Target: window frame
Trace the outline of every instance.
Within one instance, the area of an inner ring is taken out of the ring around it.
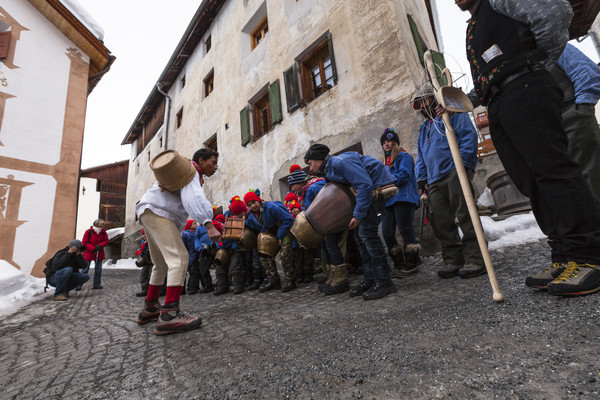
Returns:
[[[176,114],[176,129],[178,129],[182,126],[183,118],[183,105]]]
[[[212,39],[210,33],[204,42],[205,48],[205,54],[206,54],[210,51],[212,44]]]
[[[266,15],[256,27],[252,31],[250,35],[251,41],[251,51],[255,49],[260,43],[264,41],[269,31],[268,20],[268,15]]]
[[[208,139],[204,142],[204,147],[213,151],[218,152],[218,146],[217,137],[217,133],[215,133]]]
[[[214,90],[214,69],[211,69],[211,70],[203,80],[204,84],[204,98],[207,98]]]

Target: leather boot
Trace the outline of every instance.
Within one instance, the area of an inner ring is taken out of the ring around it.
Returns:
[[[359,296],[368,291],[373,284],[373,281],[363,281],[356,287],[351,289],[349,293],[350,297],[354,297]]]
[[[258,291],[261,293],[268,292],[268,291],[281,289],[280,277],[277,271],[276,263],[274,258],[261,258],[261,260],[267,279],[259,288]]]
[[[245,275],[243,271],[237,271],[233,273],[233,280],[234,292],[233,290],[234,295],[240,294],[244,292],[245,288],[245,284],[244,286],[245,280]]]
[[[263,282],[264,279],[263,274],[263,269],[261,265],[257,265],[259,266],[254,266],[252,267],[253,275],[254,279],[250,286],[247,287],[247,290],[251,291],[252,290],[256,290],[260,287]]]
[[[227,271],[226,267],[220,265],[216,265],[216,271],[217,285],[216,289],[213,293],[216,297],[223,294],[229,292],[229,280]]]
[[[269,278],[259,287],[258,291],[261,293],[268,292],[268,291],[277,290],[281,289],[281,284],[279,276],[274,276]]]
[[[349,290],[350,286],[348,281],[347,276],[346,264],[341,264],[336,266],[332,266],[333,273],[332,274],[332,279],[329,285],[325,285],[322,290],[325,295],[331,295],[335,294],[342,293]]]
[[[321,282],[319,282],[318,289],[318,290],[322,292],[322,291],[325,286],[330,284],[333,277],[332,270],[332,266],[324,263],[323,268],[323,273],[325,280]]]
[[[254,280],[254,268],[250,266],[249,266],[246,271],[246,277],[244,286],[247,287],[251,286],[253,284]]]
[[[383,298],[390,294],[395,293],[397,290],[391,279],[386,281],[376,281],[372,287],[362,295],[364,300],[374,300]]]

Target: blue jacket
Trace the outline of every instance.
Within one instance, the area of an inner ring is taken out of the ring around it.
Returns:
[[[400,152],[390,167],[388,167],[395,178],[395,184],[399,189],[398,193],[387,201],[386,207],[390,207],[399,202],[407,202],[415,204],[415,206],[419,206],[420,197],[418,193],[415,173],[414,160],[411,154],[404,152]]]
[[[302,200],[302,205],[306,210],[314,200],[318,193],[326,183],[326,179],[322,179],[312,183],[307,189]]]
[[[193,233],[189,231],[185,230],[183,231],[182,232],[182,238],[189,255],[189,259],[188,261],[190,264],[195,261],[199,253],[196,251],[195,244],[195,237]],[[200,228],[200,226],[197,227]]]
[[[418,182],[425,181],[429,184],[433,183],[447,176],[455,167],[447,139],[444,125],[442,120],[438,116],[432,121],[428,119],[421,126],[419,131],[418,146],[418,154],[416,164],[416,178]],[[467,113],[456,113],[450,116],[451,123],[455,132],[460,151],[461,157],[465,167],[475,170],[477,162],[477,155],[478,137],[474,126]]]
[[[326,179],[329,181],[337,182],[349,185],[357,191],[356,198],[356,205],[353,214],[354,218],[361,220],[365,218],[372,201],[372,193],[374,189],[394,182],[395,178],[381,161],[367,155],[361,155],[356,152],[348,152],[335,156],[331,156],[327,162],[324,169]]]
[[[575,93],[575,104],[596,104],[600,98],[600,67],[574,46],[568,43],[557,62],[557,66],[563,70],[573,85]],[[574,99],[566,99],[568,101]]]
[[[205,245],[209,245],[209,247],[212,243],[208,236],[206,227],[202,225],[198,225],[194,238],[195,246],[196,251],[199,252],[201,251],[203,246]]]
[[[294,219],[282,202],[276,201],[268,201],[263,203],[262,201],[259,216],[250,214],[256,218],[256,228],[254,228],[252,220],[246,225],[261,232],[263,232],[276,226],[278,222],[281,222],[276,235],[278,239],[282,240],[289,232],[291,227],[294,223]]]

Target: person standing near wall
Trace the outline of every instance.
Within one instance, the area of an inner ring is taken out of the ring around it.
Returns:
[[[90,268],[91,262],[94,261],[94,273],[92,289],[104,289],[101,285],[102,265],[103,260],[105,259],[104,248],[109,242],[108,236],[104,228],[105,224],[105,221],[101,219],[96,219],[91,227],[84,234],[82,241],[85,250],[83,255],[88,267],[81,271],[82,273],[87,274]],[[81,290],[81,286],[77,286],[77,290]]]
[[[396,180],[395,184],[398,188],[398,193],[387,201],[382,222],[382,232],[390,256],[394,262],[400,277],[406,276],[416,273],[421,262],[419,255],[420,248],[414,230],[413,223],[415,210],[419,205],[419,197],[415,173],[415,165],[413,157],[401,147],[398,135],[392,128],[387,128],[379,139],[383,150],[384,162]],[[398,244],[396,238],[396,228],[397,226],[403,240],[403,248]]]

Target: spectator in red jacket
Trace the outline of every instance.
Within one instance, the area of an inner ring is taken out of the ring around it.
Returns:
[[[108,236],[104,228],[106,222],[102,219],[98,219],[93,222],[93,226],[85,232],[81,242],[85,248],[83,255],[85,260],[87,263],[87,267],[81,272],[88,273],[92,261],[95,261],[94,268],[95,269],[92,289],[102,289],[101,282],[102,266],[102,262],[105,258],[104,250],[103,249],[109,242]],[[80,285],[76,290],[81,290]]]

